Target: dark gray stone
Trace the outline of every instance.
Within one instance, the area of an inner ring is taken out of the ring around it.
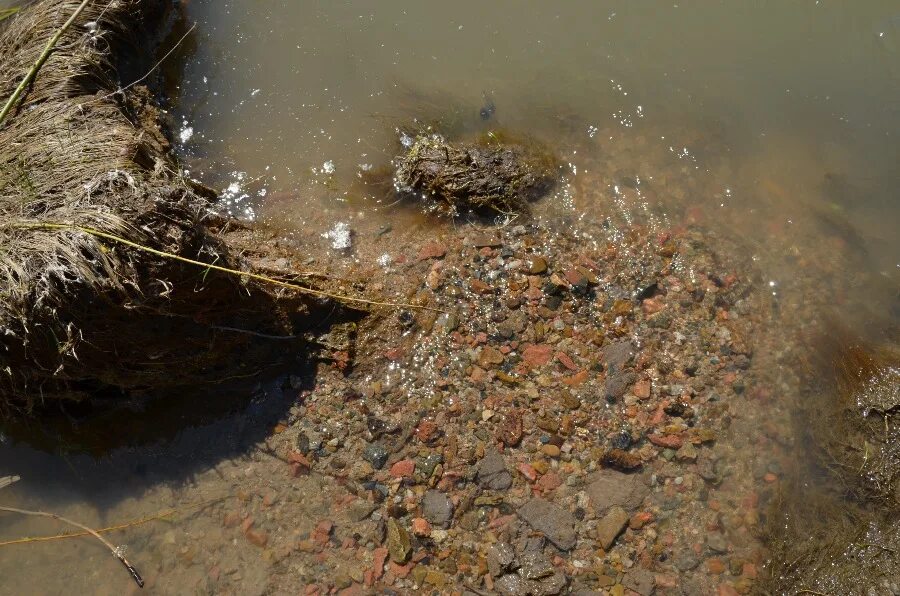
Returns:
[[[548,540],[561,550],[570,550],[575,546],[577,537],[575,529],[576,520],[572,514],[556,505],[539,498],[533,498],[518,510],[518,516],[534,529],[544,534]]]
[[[500,453],[495,450],[490,450],[485,455],[483,459],[479,462],[476,477],[479,484],[482,488],[493,490],[507,490],[512,484],[512,475],[508,470],[504,460]]]
[[[533,552],[523,554],[520,558],[519,574],[526,579],[534,580],[550,576],[554,573],[554,568],[543,553]]]
[[[489,572],[493,577],[497,577],[511,568],[515,559],[515,553],[513,547],[509,544],[505,542],[499,542],[490,546],[488,550],[486,560]]]
[[[423,497],[421,504],[424,518],[428,520],[432,525],[442,528],[449,528],[453,515],[453,503],[447,495],[437,490],[428,490]]]
[[[363,458],[371,464],[376,470],[383,468],[389,457],[389,451],[383,445],[376,443],[368,444],[363,453]]]

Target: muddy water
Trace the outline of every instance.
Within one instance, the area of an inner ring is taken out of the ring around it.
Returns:
[[[174,131],[187,173],[222,191],[222,209],[270,228],[277,241],[318,256],[307,263],[344,271],[379,263],[395,244],[420,243],[439,228],[412,206],[396,204],[382,186],[362,183],[367,173],[386,167],[399,149],[399,130],[413,120],[461,135],[503,129],[531,134],[557,149],[566,166],[563,184],[535,209],[542,224],[576,235],[611,215],[667,229],[697,221],[752,255],[764,284],[799,326],[820,313],[803,310],[810,293],[827,293],[844,323],[870,334],[874,322],[898,322],[897,287],[900,262],[900,143],[900,6],[888,0],[841,3],[825,1],[731,3],[702,0],[690,2],[398,2],[244,2],[193,0],[185,3],[186,21],[198,26],[182,48],[183,70],[172,88]],[[192,563],[203,552],[219,550],[220,572],[246,593],[262,592],[267,582],[256,547],[233,541],[222,527],[222,511],[209,502],[235,495],[245,483],[277,489],[287,482],[280,463],[255,447],[290,407],[280,387],[259,387],[254,402],[233,415],[145,447],[118,449],[96,457],[57,442],[43,451],[7,438],[0,450],[0,474],[21,473],[24,481],[3,491],[3,504],[54,511],[100,528],[177,509],[168,519],[135,526],[114,537],[138,566],[150,569],[158,593],[207,590],[213,571]],[[129,589],[127,575],[98,544],[77,540],[2,546],[0,593],[121,593]],[[293,525],[301,530],[328,508],[328,488],[292,479]],[[51,522],[3,518],[3,537],[52,534],[61,529]],[[743,456],[748,462],[759,455],[749,443]],[[346,229],[355,252],[341,248]],[[584,236],[586,246],[607,241]]]

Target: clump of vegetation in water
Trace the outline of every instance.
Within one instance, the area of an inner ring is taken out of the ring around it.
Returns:
[[[421,134],[408,138],[407,151],[395,160],[394,187],[400,193],[419,197],[437,212],[452,216],[473,212],[480,215],[521,214],[529,211],[529,203],[543,196],[552,189],[557,180],[559,165],[550,152],[535,141],[508,141],[493,132],[474,142],[452,142],[437,134]]]
[[[770,552],[769,569],[762,588],[764,593],[896,593],[900,587],[896,570],[900,568],[900,352],[889,346],[873,346],[838,332],[827,343],[818,345],[822,357],[810,378],[807,391],[799,405],[797,419],[801,432],[804,458],[799,458],[793,481],[785,482],[770,504],[764,537]]]

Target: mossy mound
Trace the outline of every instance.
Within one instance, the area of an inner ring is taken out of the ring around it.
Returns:
[[[409,138],[407,151],[395,159],[394,186],[398,193],[416,197],[427,204],[428,208],[445,215],[458,216],[470,212],[484,216],[527,214],[531,202],[547,194],[557,182],[559,167],[557,160],[539,143],[532,141],[505,141],[494,134],[476,142],[452,142],[437,134],[422,134]]]

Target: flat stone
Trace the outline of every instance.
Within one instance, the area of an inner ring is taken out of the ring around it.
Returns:
[[[447,495],[437,490],[428,490],[423,497],[421,504],[422,507],[423,517],[436,527],[444,528],[448,528],[451,522],[453,515],[453,503]]]
[[[603,549],[608,551],[620,533],[623,531],[629,520],[629,515],[621,506],[613,506],[599,522],[596,528],[597,538],[598,542]]]
[[[635,568],[626,573],[621,582],[624,587],[637,593],[643,596],[649,596],[654,593],[655,585],[655,579],[654,574],[650,571],[645,569]]]
[[[399,564],[403,564],[409,556],[412,550],[410,538],[405,529],[393,518],[389,518],[387,524],[387,543],[388,551],[392,560]]]
[[[499,542],[490,546],[488,550],[486,560],[489,572],[493,577],[497,577],[510,569],[515,559],[515,553],[513,548],[509,543],[503,542]]]
[[[632,511],[640,507],[644,499],[651,492],[643,474],[628,474],[609,469],[604,469],[592,476],[586,490],[596,512],[600,515],[604,514],[611,507],[618,506],[628,511]]]
[[[532,583],[516,574],[507,574],[497,580],[494,584],[495,591],[504,596],[522,596],[532,593],[530,584]]]
[[[518,510],[518,515],[534,529],[544,534],[549,541],[562,550],[570,550],[575,546],[577,537],[575,530],[576,519],[567,511],[554,504],[539,498],[533,498]]]
[[[363,458],[371,464],[373,468],[377,470],[383,468],[389,457],[389,451],[381,444],[374,443],[366,446],[363,453]]]
[[[554,573],[554,568],[544,554],[539,552],[529,552],[522,555],[520,561],[519,574],[526,579],[538,579],[550,576]]]
[[[507,490],[512,484],[512,475],[508,470],[501,454],[495,450],[489,450],[479,463],[476,478],[481,487],[492,490]]]
[[[602,359],[605,365],[611,370],[616,372],[620,371],[630,362],[634,355],[634,348],[630,341],[622,341],[606,345],[603,350]]]

